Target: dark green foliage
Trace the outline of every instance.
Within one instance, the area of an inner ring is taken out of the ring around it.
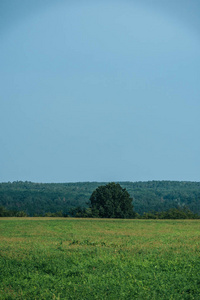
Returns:
[[[48,212],[44,214],[44,217],[64,217],[63,212],[61,211],[57,212],[54,213]]]
[[[0,217],[26,217],[29,216],[25,213],[27,212],[21,211],[8,210],[2,206],[0,208]]]
[[[168,210],[172,208],[188,207],[193,213],[200,214],[200,182],[168,181],[150,181],[146,182],[125,183],[121,186],[125,187],[130,194],[133,198],[133,204],[135,209],[137,213],[142,214],[145,212],[152,211],[160,212]]]
[[[87,207],[86,203],[89,199],[93,191],[98,187],[107,184],[105,183],[92,182],[74,183],[54,183],[48,184],[17,181],[17,182],[0,183],[0,205],[11,211],[22,211],[31,216],[44,216],[44,214],[50,212],[52,214],[62,210],[64,216],[69,215],[71,210],[79,206],[83,209]],[[126,188],[127,191],[133,199],[133,204],[135,211],[141,215],[145,212],[153,211],[158,212],[166,211],[172,208],[187,207],[194,213],[200,214],[200,182],[156,181],[150,181],[148,182],[119,182],[122,188]]]
[[[75,217],[87,217],[86,208],[83,208],[79,206],[71,209],[70,210],[69,212],[70,216]]]
[[[90,198],[90,203],[91,203],[90,207],[92,212],[93,217],[110,218],[134,218],[135,215],[133,211],[132,199],[127,191],[120,186],[120,184],[112,183],[106,184],[108,185],[98,187],[92,194]]]
[[[160,212],[152,212],[144,213],[142,217],[144,219],[200,219],[200,216],[197,214],[195,214],[188,209],[189,208],[183,207],[185,208],[172,208],[166,211]]]

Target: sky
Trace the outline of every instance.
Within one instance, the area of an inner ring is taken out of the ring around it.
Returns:
[[[167,180],[200,181],[200,17],[200,0],[143,0],[69,1],[59,0],[29,1],[1,0],[0,7],[0,152],[0,182],[15,181],[19,180],[36,182],[129,181]]]

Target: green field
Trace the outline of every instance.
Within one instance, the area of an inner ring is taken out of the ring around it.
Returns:
[[[1,218],[0,223],[0,299],[142,299],[200,299],[200,220],[123,220],[87,219],[9,218],[11,219]]]

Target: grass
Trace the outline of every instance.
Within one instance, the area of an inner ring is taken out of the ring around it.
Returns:
[[[41,218],[1,218],[0,223],[0,299],[142,299],[200,299],[200,220],[125,220]]]

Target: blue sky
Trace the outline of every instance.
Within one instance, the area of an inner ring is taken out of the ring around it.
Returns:
[[[199,136],[200,124],[200,73],[200,27],[199,14],[200,4],[198,0],[150,1],[63,1],[26,1],[2,0],[0,6],[0,77],[1,82],[0,97],[0,139],[1,143],[0,154],[0,181],[28,180],[38,182],[114,181],[179,180],[200,181],[200,140]]]

